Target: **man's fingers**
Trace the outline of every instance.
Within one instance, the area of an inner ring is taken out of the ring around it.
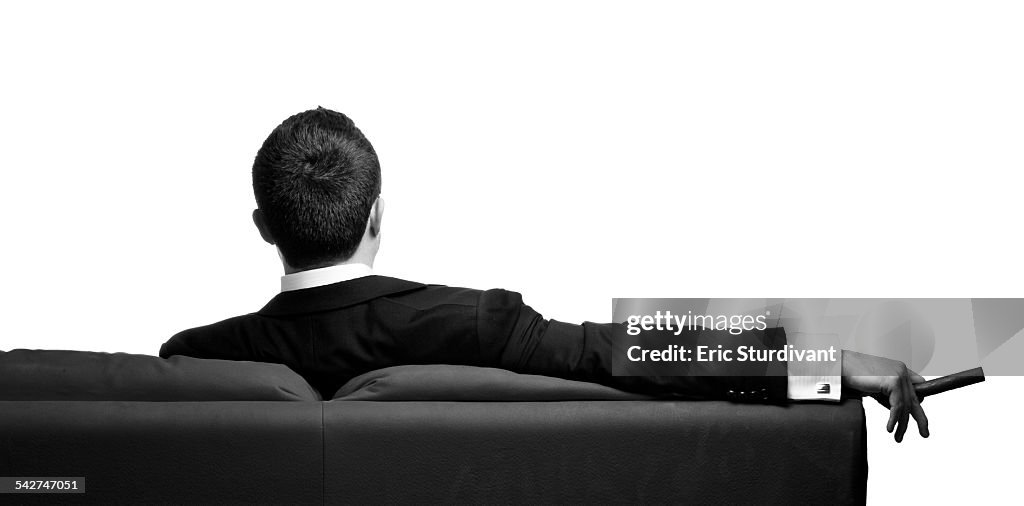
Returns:
[[[900,399],[900,388],[893,388],[889,395],[889,419],[886,428],[887,432],[892,433],[894,430],[898,421],[902,406]]]
[[[909,380],[909,374],[901,374],[897,379],[897,384],[896,389],[901,393],[899,422],[896,430],[895,439],[897,443],[902,442],[906,432],[909,428],[909,422],[913,405],[916,400],[916,392],[914,392]]]
[[[908,369],[909,377],[911,378],[909,378],[912,384],[921,383],[927,381],[921,376],[913,371]]]
[[[929,437],[930,433],[928,425],[928,419],[917,397],[912,385],[907,381],[906,389],[911,393],[906,400],[909,402],[911,416],[913,417],[918,427],[920,435],[925,438]]]
[[[905,375],[900,375],[892,378],[893,384],[891,385],[890,402],[891,406],[890,411],[890,420],[896,417],[895,440],[897,443],[901,442],[906,431],[909,421],[909,414],[907,408],[907,404],[908,400],[906,392],[906,386]]]
[[[896,426],[897,421],[898,423],[899,414],[898,410],[894,408],[890,408],[890,413],[886,428],[888,433],[892,433]]]
[[[928,424],[928,420],[920,404],[915,401],[912,405],[911,409],[911,413],[918,426],[920,435],[925,438],[929,438],[930,434]]]
[[[897,443],[902,442],[904,436],[909,425],[909,421],[910,415],[906,409],[902,409],[899,419],[898,425],[896,430],[895,439]]]

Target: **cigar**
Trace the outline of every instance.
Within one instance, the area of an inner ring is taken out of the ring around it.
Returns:
[[[983,369],[979,367],[919,383],[914,385],[917,395],[920,399],[929,396],[981,382],[985,380]]]

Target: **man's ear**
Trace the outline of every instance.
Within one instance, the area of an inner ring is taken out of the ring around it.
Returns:
[[[380,234],[384,204],[382,198],[378,196],[371,208],[370,214],[368,218],[368,229],[374,238]]]
[[[261,210],[257,208],[253,211],[252,216],[253,221],[261,236],[267,243],[274,245],[276,242],[271,233],[267,225]]]

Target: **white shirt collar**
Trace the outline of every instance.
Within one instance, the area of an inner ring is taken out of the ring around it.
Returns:
[[[281,291],[284,292],[326,285],[372,275],[372,267],[359,263],[341,264],[287,274],[281,277]]]

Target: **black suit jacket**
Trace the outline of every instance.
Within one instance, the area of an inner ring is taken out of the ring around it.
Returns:
[[[202,358],[273,362],[287,365],[302,376],[327,399],[349,379],[375,369],[404,364],[453,364],[495,367],[519,372],[601,383],[626,390],[657,394],[724,398],[754,401],[781,401],[787,396],[785,376],[612,376],[612,355],[616,350],[616,337],[624,334],[624,325],[586,323],[575,325],[546,319],[524,303],[519,293],[503,290],[476,290],[424,284],[375,275],[328,285],[280,293],[258,312],[179,332],[161,347],[160,357],[180,355]],[[766,336],[750,333],[755,340]],[[782,330],[768,329],[766,334]]]

